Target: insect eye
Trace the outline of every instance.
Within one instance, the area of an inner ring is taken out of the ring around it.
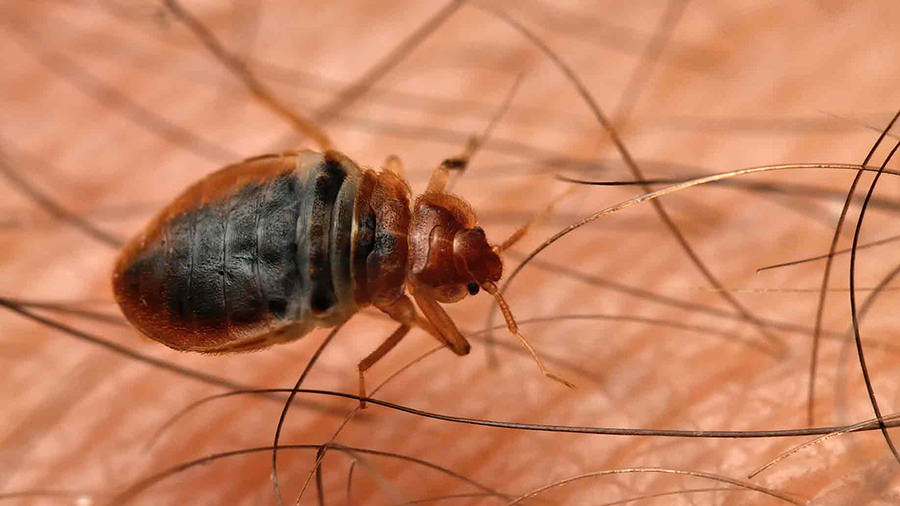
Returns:
[[[480,289],[478,284],[474,282],[471,282],[467,284],[467,289],[470,295],[475,295],[479,293],[479,289]]]

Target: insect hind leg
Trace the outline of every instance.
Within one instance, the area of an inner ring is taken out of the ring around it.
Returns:
[[[457,355],[465,355],[469,353],[470,347],[469,343],[459,332],[448,316],[435,302],[427,300],[413,292],[419,306],[425,314],[424,318],[416,313],[416,307],[408,296],[404,295],[398,300],[388,304],[381,304],[375,303],[376,307],[401,324],[379,347],[358,363],[359,377],[360,407],[365,408],[366,387],[365,382],[365,372],[395,347],[408,333],[412,326],[418,326],[434,337]],[[435,307],[438,313],[435,315]]]
[[[406,336],[413,326],[418,326],[433,336],[459,354],[459,347],[448,341],[425,319],[418,315],[411,299],[405,295],[393,302],[381,304],[375,303],[376,307],[385,313],[392,319],[401,324],[378,348],[358,363],[359,381],[360,409],[366,407],[365,399],[367,395],[367,390],[365,384],[365,372],[379,361],[388,353]],[[468,344],[463,337],[465,349],[465,355],[468,351]]]
[[[366,408],[365,398],[367,397],[367,390],[365,384],[365,372],[381,359],[397,345],[408,333],[411,328],[410,325],[404,323],[399,326],[382,344],[366,357],[358,363],[359,381],[360,409]]]

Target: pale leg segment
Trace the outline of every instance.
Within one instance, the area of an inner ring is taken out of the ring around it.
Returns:
[[[463,153],[456,157],[445,159],[433,172],[431,176],[427,187],[426,192],[430,193],[434,192],[441,193],[445,191],[449,180],[451,171],[464,171],[468,165],[470,159],[478,147],[478,139],[473,137],[469,141]]]
[[[401,179],[405,181],[405,172],[402,161],[398,156],[394,155],[389,155],[384,162],[383,169],[393,173]]]

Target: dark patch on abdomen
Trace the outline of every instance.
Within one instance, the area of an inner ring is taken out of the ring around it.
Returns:
[[[222,262],[223,257],[226,210],[224,203],[216,203],[202,206],[186,215],[188,228],[193,221],[193,229],[191,245],[191,263],[188,272],[184,272],[185,267],[177,269],[189,278],[190,287],[188,304],[196,323],[196,328],[219,328],[226,323],[226,311],[224,295],[224,274]],[[181,282],[178,276],[170,276],[167,280],[167,287]]]
[[[356,238],[354,258],[350,258],[354,213],[360,175],[352,163],[326,156],[324,161],[299,164],[278,175],[257,178],[231,188],[201,185],[186,197],[196,200],[182,204],[181,211],[160,223],[146,245],[141,245],[120,273],[121,294],[130,301],[141,301],[134,314],[140,313],[141,325],[151,336],[179,349],[218,349],[242,328],[254,328],[254,332],[283,327],[286,321],[309,321],[314,318],[330,322],[355,308],[349,289],[352,283],[351,265],[365,285],[365,269],[358,268],[378,242],[383,243],[385,238],[376,239],[377,220],[371,211],[365,213]],[[204,198],[204,189],[216,196]]]
[[[209,203],[178,215],[169,222],[157,242],[146,247],[122,273],[130,297],[144,301],[150,311],[165,315],[171,327],[195,330],[221,329],[229,325],[242,326],[274,319],[294,318],[289,309],[300,293],[302,281],[296,265],[297,244],[296,231],[301,193],[297,177],[291,172],[263,182],[244,185],[222,200]]]
[[[224,287],[228,317],[232,323],[238,325],[258,322],[265,317],[266,307],[258,276],[259,269],[258,238],[257,230],[266,193],[267,185],[251,184],[240,188],[230,199],[225,239],[224,272]]]
[[[260,217],[258,230],[259,242],[259,280],[264,296],[265,309],[277,319],[287,319],[296,317],[295,301],[304,290],[303,278],[298,271],[296,258],[298,249],[297,238],[297,222],[299,218],[302,190],[300,183],[295,173],[287,173],[273,180],[260,206]]]
[[[311,186],[313,202],[308,231],[309,259],[309,275],[311,291],[310,298],[310,307],[313,313],[324,313],[331,309],[336,302],[332,277],[332,269],[330,258],[332,217],[338,193],[348,174],[338,161],[327,160],[315,169]]]

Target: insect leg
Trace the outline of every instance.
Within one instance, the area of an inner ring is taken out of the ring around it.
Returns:
[[[364,409],[366,406],[365,400],[367,393],[365,385],[365,372],[382,358],[399,343],[402,339],[409,331],[411,327],[407,324],[401,324],[379,347],[358,363],[359,379],[360,408]]]
[[[499,254],[511,247],[526,235],[530,227],[544,219],[551,213],[558,202],[572,193],[575,187],[574,187],[549,203],[541,212],[537,214],[529,221],[521,226],[515,231],[504,241],[500,244],[493,247],[494,252]]]
[[[400,299],[388,304],[375,303],[376,307],[401,324],[381,345],[358,364],[359,376],[360,408],[365,408],[366,391],[364,373],[396,346],[409,331],[413,325],[418,325],[441,341],[450,346],[431,325],[416,314],[415,306],[409,298],[404,295]]]
[[[418,306],[422,311],[429,325],[426,330],[433,325],[431,333],[455,353],[460,356],[468,354],[470,350],[470,345],[463,335],[459,331],[451,318],[440,306],[436,301],[429,297],[413,290],[412,294]]]
[[[399,177],[403,180],[405,180],[405,171],[401,159],[395,155],[389,155],[385,161],[383,166],[384,170],[388,171],[393,173]]]
[[[424,308],[425,317],[418,315],[415,306],[408,296],[404,296],[389,304],[374,303],[378,308],[399,323],[411,326],[415,325],[421,328],[457,354],[464,355],[468,353],[470,348],[469,344],[456,328],[452,321],[434,301],[431,301],[449,323],[449,328],[439,325],[445,322],[434,320]],[[422,302],[417,298],[417,302],[422,308]],[[415,295],[413,288],[409,291]]]
[[[458,156],[446,159],[434,170],[430,178],[426,191],[440,193],[444,192],[450,177],[450,171],[456,170],[461,171],[465,170],[470,159],[477,149],[479,145],[479,140],[473,136],[469,141],[464,151]]]

